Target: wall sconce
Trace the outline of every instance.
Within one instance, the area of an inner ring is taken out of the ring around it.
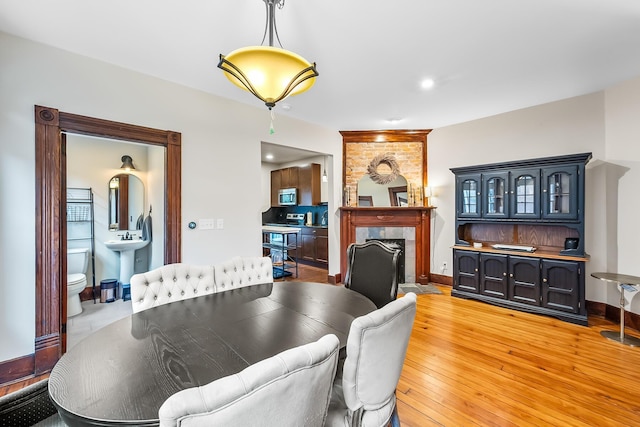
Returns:
[[[430,198],[432,197],[433,193],[432,187],[427,186],[425,187],[424,188],[424,196],[425,200],[424,201],[426,202],[425,206],[431,206]]]
[[[123,169],[127,171],[134,170],[135,170],[135,168],[132,162],[132,157],[128,155],[124,155],[120,158],[123,163],[121,167],[121,169]]]

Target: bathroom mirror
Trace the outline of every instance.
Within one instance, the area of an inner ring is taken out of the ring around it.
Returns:
[[[367,174],[360,179],[357,186],[358,202],[358,206],[382,207],[399,206],[408,206],[407,181],[403,175],[398,175],[394,180],[384,184],[380,184],[376,182]]]
[[[111,178],[109,182],[109,230],[113,231],[118,230],[140,230],[144,217],[144,186],[140,178],[134,175],[122,173]]]

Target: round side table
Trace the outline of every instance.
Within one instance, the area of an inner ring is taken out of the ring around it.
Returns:
[[[626,334],[624,333],[625,325],[624,327],[625,309],[624,311],[625,301],[624,295],[625,289],[625,285],[640,285],[640,277],[614,273],[600,272],[595,272],[590,275],[603,281],[617,283],[619,286],[621,294],[620,297],[620,331],[602,331],[601,335],[607,338],[621,343],[625,345],[636,347],[640,347],[640,339]]]

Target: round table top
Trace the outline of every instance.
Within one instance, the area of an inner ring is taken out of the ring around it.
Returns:
[[[49,393],[62,418],[70,425],[111,425],[158,425],[158,408],[169,396],[186,388],[204,385],[222,377],[237,373],[252,364],[288,349],[314,341],[329,333],[335,333],[344,349],[352,320],[377,309],[372,302],[360,294],[340,286],[303,282],[277,282],[270,284],[252,286],[175,302],[139,312],[111,324],[88,336],[62,356],[51,372],[49,380]]]
[[[615,273],[599,272],[590,273],[592,276],[601,280],[621,284],[625,284],[640,285],[640,277],[634,276]]]

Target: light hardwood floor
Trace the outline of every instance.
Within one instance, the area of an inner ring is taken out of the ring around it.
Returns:
[[[470,301],[450,297],[450,287],[440,285],[443,295],[418,295],[418,310],[401,378],[397,389],[398,409],[402,427],[449,426],[640,426],[640,348],[626,347],[600,336],[600,330],[617,330],[617,325],[597,317],[590,317],[588,328],[549,318],[496,307],[476,301]],[[299,280],[327,282],[326,270],[301,265]],[[9,387],[0,387],[0,395],[6,393]]]
[[[600,335],[601,330],[617,330],[617,325],[600,318],[590,318],[588,327],[579,326],[546,317],[500,308],[476,301],[469,301],[449,296],[451,288],[442,286],[443,295],[419,295],[417,314],[397,394],[399,415],[404,426],[640,426],[640,349],[621,345]]]

